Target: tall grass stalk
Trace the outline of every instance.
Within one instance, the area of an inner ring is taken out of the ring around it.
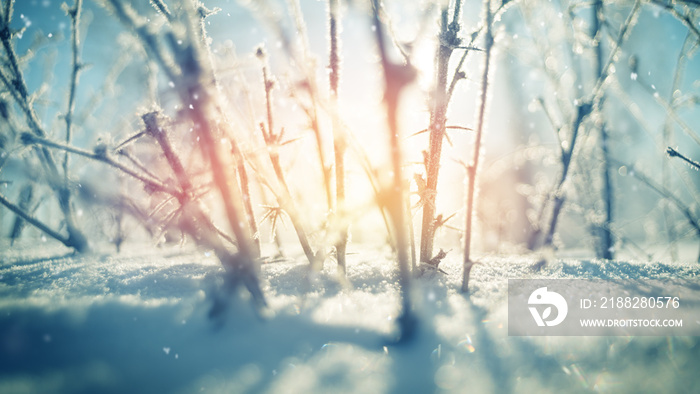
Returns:
[[[492,27],[493,20],[490,0],[484,0],[483,6],[485,31],[484,40],[484,54],[485,52],[483,71],[480,87],[481,95],[481,100],[478,109],[476,133],[474,143],[471,163],[467,168],[467,172],[468,180],[466,194],[466,216],[464,246],[463,273],[461,290],[464,294],[469,292],[469,285],[470,273],[475,262],[472,259],[471,250],[472,227],[474,204],[474,199],[479,161],[482,148],[482,137],[484,128],[486,108],[488,100],[489,74],[491,63],[492,49],[494,45],[494,39]]]
[[[435,64],[436,71],[430,116],[429,135],[429,148],[426,166],[426,190],[420,191],[423,199],[423,211],[421,231],[420,256],[420,262],[427,262],[431,260],[436,228],[435,221],[437,188],[443,139],[445,138],[448,104],[449,106],[448,78],[450,58],[455,48],[459,47],[461,40],[458,36],[460,28],[461,6],[462,0],[456,0],[452,17],[450,22],[448,7],[441,9],[441,20]]]
[[[609,142],[608,129],[606,124],[603,120],[599,125],[600,141],[600,147],[603,160],[601,174],[603,180],[602,191],[602,198],[604,205],[605,214],[603,223],[600,226],[598,257],[609,260],[614,258],[614,242],[611,230],[613,222],[613,211],[614,193],[611,179],[609,154]],[[602,34],[602,25],[604,16],[603,1],[595,1],[593,9],[592,38],[594,45],[594,63],[596,80],[600,81],[606,78],[603,61]],[[598,105],[598,111],[602,113],[604,109],[604,98],[601,98]],[[601,119],[606,119],[602,115]]]
[[[75,100],[79,74],[82,68],[79,57],[80,23],[82,4],[82,0],[75,0],[74,6],[70,8],[66,8],[66,13],[71,17],[71,42],[72,62],[69,91],[67,110],[64,118],[66,126],[65,139],[66,144],[70,145],[71,141],[73,124],[73,118],[75,107]],[[65,151],[63,163],[63,171],[66,185],[68,183],[69,171],[68,173],[69,159],[69,154]]]
[[[341,25],[339,9],[339,0],[328,0],[329,28],[329,39],[330,43],[329,54],[329,85],[331,96],[331,105],[332,109],[335,169],[336,195],[335,213],[339,226],[335,248],[339,274],[345,277],[347,268],[346,259],[346,251],[348,240],[348,225],[344,222],[346,193],[345,162],[346,143],[339,120],[338,95],[340,76],[340,33]]]
[[[267,148],[269,158],[280,186],[279,188],[269,188],[277,198],[278,203],[288,214],[294,228],[303,251],[309,262],[310,266],[313,270],[319,270],[323,263],[323,258],[316,255],[311,246],[308,235],[303,223],[296,204],[293,198],[283,170],[281,164],[279,154],[279,149],[282,144],[284,128],[278,133],[274,131],[274,120],[272,98],[272,91],[274,87],[274,83],[269,74],[267,62],[267,55],[261,46],[256,51],[256,55],[262,64],[263,87],[265,94],[265,99],[267,114],[267,126],[261,122],[260,129]]]
[[[261,255],[261,246],[259,230],[252,204],[250,188],[250,183],[247,170],[245,166],[245,159],[236,142],[232,139],[231,140],[233,157],[236,162],[236,168],[247,218],[251,231],[253,235],[254,257],[259,258]]]
[[[400,331],[400,341],[410,340],[415,332],[417,322],[412,310],[411,293],[411,275],[409,263],[408,249],[407,222],[405,216],[404,202],[405,188],[403,176],[403,165],[398,123],[398,104],[403,88],[415,78],[415,69],[409,64],[396,64],[389,59],[385,42],[383,25],[380,19],[380,6],[378,0],[372,0],[372,20],[377,46],[379,51],[385,84],[384,102],[386,106],[387,122],[389,134],[393,180],[391,188],[386,194],[385,206],[389,212],[393,225],[399,270],[399,280],[402,304],[400,317],[398,318]]]

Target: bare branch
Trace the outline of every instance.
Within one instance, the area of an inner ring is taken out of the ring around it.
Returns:
[[[0,195],[0,203],[27,222],[36,227],[43,232],[53,238],[57,240],[65,245],[69,247],[73,247],[69,238],[70,237],[66,237],[55,231],[39,220],[35,218],[25,211],[5,198],[4,196]]]
[[[65,7],[65,11],[71,17],[71,36],[72,68],[69,86],[69,93],[66,113],[64,117],[66,128],[65,141],[66,145],[70,145],[71,141],[73,122],[73,117],[75,105],[75,99],[78,81],[79,73],[82,67],[79,57],[79,28],[82,5],[82,0],[75,0],[74,6],[70,8]],[[69,153],[65,151],[63,165],[64,180],[67,184],[69,175],[68,171],[69,161]]]
[[[689,158],[679,152],[675,149],[670,147],[668,147],[666,153],[667,153],[669,157],[677,157],[684,161],[696,170],[700,170],[700,163]]]

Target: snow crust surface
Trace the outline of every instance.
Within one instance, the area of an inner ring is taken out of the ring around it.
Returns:
[[[355,246],[349,256],[347,283],[339,281],[330,262],[322,272],[310,275],[302,257],[262,265],[261,278],[273,316],[259,319],[243,295],[234,295],[229,309],[216,319],[209,318],[211,294],[221,280],[222,268],[209,252],[184,249],[130,248],[120,254],[109,253],[78,257],[57,245],[0,245],[0,393],[181,393],[202,392],[225,393],[268,392],[300,393],[323,392],[356,393],[447,392],[691,392],[700,385],[700,342],[696,337],[508,337],[507,333],[507,279],[512,278],[595,278],[613,281],[627,279],[679,284],[699,290],[700,265],[572,260],[558,260],[536,274],[531,267],[538,261],[533,257],[484,256],[472,272],[471,297],[460,294],[460,255],[449,255],[440,267],[448,274],[430,273],[414,280],[413,299],[420,322],[416,338],[407,344],[393,344],[400,298],[397,271],[390,251]]]

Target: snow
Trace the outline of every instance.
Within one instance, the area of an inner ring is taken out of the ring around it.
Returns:
[[[50,242],[38,248],[33,244],[14,245],[0,244],[0,393],[107,393],[274,392],[297,393],[326,392],[352,393],[431,392],[578,392],[689,392],[700,383],[696,368],[700,365],[700,344],[697,337],[508,337],[507,332],[507,278],[599,278],[614,282],[628,278],[682,283],[698,292],[698,264],[676,264],[558,260],[539,273],[531,271],[537,257],[484,256],[472,272],[472,294],[469,299],[460,292],[460,256],[451,253],[440,266],[447,274],[429,272],[414,281],[414,298],[421,325],[415,340],[405,345],[392,344],[399,301],[398,275],[389,251],[355,246],[348,258],[348,281],[339,283],[332,263],[311,277],[303,258],[262,265],[261,278],[273,315],[263,321],[256,316],[243,293],[219,319],[209,319],[210,292],[220,280],[221,269],[214,257],[193,249],[160,249],[133,246],[119,254],[109,253],[79,257]]]

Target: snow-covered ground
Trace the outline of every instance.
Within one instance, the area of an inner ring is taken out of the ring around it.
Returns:
[[[257,392],[309,393],[314,392],[400,393],[459,392],[692,392],[700,386],[700,339],[696,337],[509,337],[507,333],[507,279],[539,277],[668,280],[700,292],[700,265],[575,261],[558,261],[536,275],[531,269],[534,258],[485,257],[473,271],[471,300],[459,293],[460,265],[458,254],[449,255],[440,267],[448,273],[418,277],[413,293],[421,320],[417,338],[408,344],[391,344],[398,308],[397,273],[389,252],[355,247],[349,257],[348,284],[338,283],[332,263],[310,279],[303,259],[264,264],[261,275],[273,316],[261,321],[244,300],[236,303],[218,320],[208,318],[211,302],[206,291],[215,287],[221,271],[216,259],[204,251],[132,247],[120,254],[76,256],[59,246],[27,244],[11,247],[5,242],[0,247],[0,393],[171,393],[209,392],[220,393]]]

